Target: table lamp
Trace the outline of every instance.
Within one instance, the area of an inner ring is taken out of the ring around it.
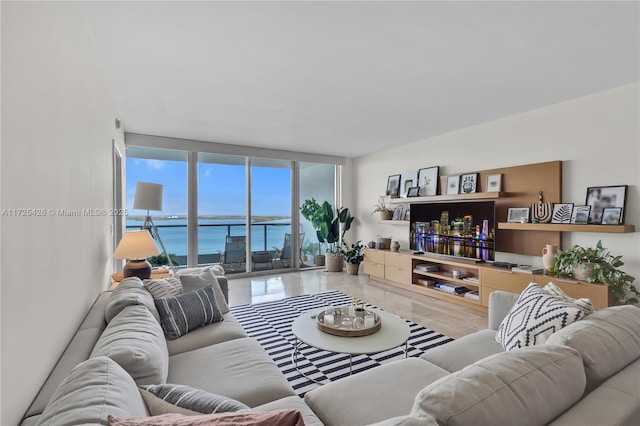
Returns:
[[[133,231],[125,232],[114,253],[114,258],[119,259],[127,259],[128,261],[123,269],[123,275],[125,278],[135,276],[141,279],[149,279],[151,274],[151,265],[145,258],[156,255],[160,253],[151,235],[148,230]]]

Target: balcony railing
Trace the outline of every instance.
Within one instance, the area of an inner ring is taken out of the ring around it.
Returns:
[[[246,225],[242,223],[224,223],[222,224],[198,224],[198,245],[199,249],[198,260],[199,265],[220,263],[220,252],[224,252],[226,236],[237,236],[246,235]],[[285,233],[291,232],[291,223],[252,223],[252,252],[263,251],[275,252],[273,247],[282,248]],[[160,224],[156,223],[160,235],[168,253],[173,253],[177,262],[183,266],[187,264],[187,224],[163,224],[159,220]],[[140,224],[126,226],[127,231],[140,229]]]

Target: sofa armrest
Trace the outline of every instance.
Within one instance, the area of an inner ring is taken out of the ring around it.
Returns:
[[[223,276],[216,276],[218,282],[226,300],[228,304],[229,302],[229,295],[228,282],[227,277]]]
[[[488,324],[488,328],[492,330],[497,330],[502,321],[518,299],[519,294],[499,290],[495,290],[489,294]]]

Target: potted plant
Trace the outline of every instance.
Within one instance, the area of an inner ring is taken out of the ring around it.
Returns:
[[[328,246],[326,258],[327,272],[341,272],[343,268],[343,260],[338,243],[343,239],[344,235],[349,229],[354,219],[351,215],[349,209],[344,207],[335,209],[335,214],[332,206],[326,200],[322,205],[323,212],[320,230],[317,232],[318,238],[321,242],[326,242]]]
[[[149,257],[148,260],[150,264],[154,267],[160,267],[165,265],[169,265],[169,263],[167,257],[164,253],[161,253],[161,254],[154,256]],[[170,258],[174,266],[179,266],[180,264],[175,260],[176,254],[172,253],[167,254]]]
[[[608,285],[610,292],[617,303],[624,304],[638,303],[640,294],[633,284],[635,278],[618,269],[623,263],[620,256],[614,256],[598,241],[596,248],[586,248],[576,245],[555,255],[553,265],[549,271],[552,275],[561,276],[572,276],[577,279],[586,281],[590,283],[600,282]]]
[[[304,261],[308,260],[308,256],[311,256],[319,252],[319,243],[315,243],[307,239],[305,239],[305,241],[302,247],[303,259]]]
[[[365,245],[361,244],[361,241],[357,241],[357,242],[350,245],[343,241],[342,243],[343,247],[341,250],[341,252],[347,264],[347,273],[351,275],[357,275],[358,273],[360,263],[364,260],[364,251]]]
[[[380,215],[380,219],[383,220],[391,220],[393,216],[393,209],[385,205],[384,198],[380,197],[378,202],[374,206],[374,210],[370,213],[373,214],[379,211]]]
[[[317,266],[325,266],[325,257],[321,252],[321,243],[324,243],[324,238],[321,238],[324,212],[323,207],[313,198],[304,201],[303,205],[300,208],[301,213],[304,218],[310,222],[316,233],[319,243],[315,245],[315,249],[313,252],[317,253],[314,259],[314,264]]]

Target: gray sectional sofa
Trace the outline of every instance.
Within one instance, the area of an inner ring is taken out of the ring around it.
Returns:
[[[640,309],[633,306],[610,307],[593,313],[551,335],[545,344],[506,352],[495,338],[498,327],[520,295],[496,290],[490,296],[488,328],[427,351],[419,358],[409,358],[381,366],[312,390],[305,395],[305,400],[322,422],[327,425],[480,425],[532,425],[579,426],[640,425]]]
[[[149,357],[130,364],[115,361],[101,355],[109,328],[117,328],[119,317],[126,316],[122,324],[135,320],[136,329],[154,329],[154,301],[136,279],[124,280],[115,292],[106,292],[100,295],[27,413],[22,425],[53,424],[105,424],[106,413],[121,417],[144,417],[151,414],[138,390],[138,385],[163,381],[182,384],[232,398],[260,413],[283,409],[299,410],[307,425],[521,425],[637,425],[640,421],[640,309],[630,306],[611,307],[594,313],[556,332],[542,345],[505,352],[495,339],[496,330],[519,296],[499,290],[490,295],[489,328],[425,352],[420,358],[408,358],[371,369],[317,388],[299,399],[275,365],[254,339],[249,338],[230,313],[224,313],[224,321],[198,328],[163,346],[156,333],[150,333]],[[221,289],[227,298],[227,280],[218,276]],[[99,420],[72,423],[83,417]],[[103,395],[98,403],[91,397],[95,394]],[[117,359],[117,350],[109,355]]]
[[[194,330],[174,340],[165,340],[158,322],[158,314],[151,295],[137,278],[127,278],[113,291],[100,294],[60,359],[25,415],[21,426],[81,424],[106,424],[108,413],[121,418],[132,417],[146,417],[150,414],[138,390],[138,385],[166,383],[186,385],[237,400],[254,410],[262,412],[287,409],[300,411],[307,425],[322,424],[294,391],[276,365],[254,339],[249,337],[230,312],[223,313],[224,320]],[[108,337],[109,331],[128,326],[127,337]],[[217,280],[224,296],[228,300],[227,279],[218,275]],[[134,352],[127,349],[134,339],[139,345]],[[109,356],[100,356],[107,351]]]

